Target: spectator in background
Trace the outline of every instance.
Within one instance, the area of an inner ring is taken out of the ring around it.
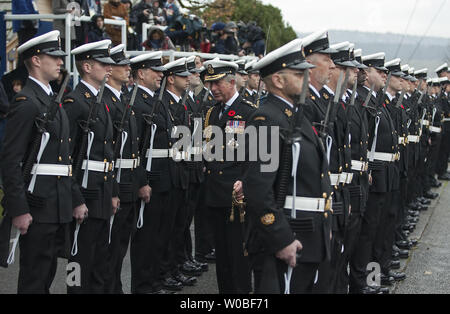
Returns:
[[[19,42],[18,46],[22,45],[22,44],[35,36],[37,32],[39,25],[39,20],[13,20],[13,31],[17,33]],[[38,14],[38,13],[34,0],[13,0],[12,3],[12,14]]]
[[[125,6],[127,10],[127,12],[130,18],[130,22],[128,27],[127,38],[127,50],[138,50],[139,43],[139,39],[137,34],[132,23],[131,22],[131,13],[133,6],[131,0],[121,0],[121,1]]]
[[[147,41],[143,42],[143,47],[147,50],[154,50],[152,51],[161,50],[171,50],[175,49],[175,47],[172,42],[170,38],[163,32],[166,27],[156,25],[152,27],[151,27],[148,32],[149,33]]]
[[[100,0],[76,0],[80,5],[83,15],[87,16],[102,15],[102,6]],[[90,24],[92,23],[86,22],[81,22],[81,26],[75,26],[77,46],[82,45],[88,42],[88,34],[90,30]]]
[[[52,3],[52,8],[53,14],[62,14],[71,13],[74,11],[71,11],[67,10],[67,5],[73,1],[67,0],[53,0]],[[53,26],[54,30],[58,30],[60,32],[61,44],[62,50],[66,51],[65,46],[65,20],[54,20],[53,22]],[[75,31],[75,27],[73,26],[72,25],[70,33],[71,47],[75,47],[75,40],[76,36]]]
[[[9,103],[7,95],[3,87],[3,85],[0,80],[0,152],[1,152],[6,122],[6,118],[9,108]],[[0,187],[2,190],[2,183],[1,172],[0,175]]]
[[[237,55],[239,52],[239,42],[237,36],[238,27],[237,26],[235,22],[229,22],[224,29],[225,34],[226,33],[227,37],[225,41],[225,53],[228,54],[233,54]]]
[[[211,38],[211,48],[210,52],[213,53],[225,54],[225,41],[227,37],[226,33],[224,31],[226,24],[222,22],[217,22],[212,25],[211,29],[212,33]]]
[[[103,6],[104,17],[117,20],[126,20],[127,28],[129,24],[129,17],[127,9],[125,5],[119,0],[110,0]],[[105,29],[111,39],[113,46],[120,44],[122,42],[121,37],[121,27],[118,25],[106,25]]]
[[[60,90],[62,84],[65,78],[68,74],[68,72],[66,69],[62,68],[61,69],[58,78],[55,80],[50,82],[50,85],[54,94],[58,94]],[[72,90],[68,83],[65,89],[64,94],[65,95],[72,91]]]
[[[13,97],[21,91],[23,87],[23,84],[21,80],[13,80],[12,83],[12,87],[14,94],[14,96]]]
[[[153,0],[152,3],[152,13],[154,17],[154,23],[157,24],[161,25],[165,25],[167,24],[165,16],[164,11],[160,6],[160,2],[156,0]]]
[[[142,41],[142,24],[145,23],[149,23],[150,15],[151,17],[152,0],[142,0],[142,1],[135,5],[132,9],[129,17],[130,23],[130,25],[134,26],[134,28],[138,36],[139,42],[140,44]]]
[[[164,6],[164,10],[166,18],[167,24],[169,26],[173,24],[180,13],[178,6],[176,5],[174,0],[167,0],[167,1]]]
[[[91,19],[91,29],[88,34],[88,42],[94,42],[99,41],[105,39],[109,39],[109,35],[105,32],[104,21],[104,17],[101,15],[94,15]]]

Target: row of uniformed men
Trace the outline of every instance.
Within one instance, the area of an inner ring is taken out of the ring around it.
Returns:
[[[247,121],[250,126],[280,126],[280,164],[277,171],[272,173],[261,173],[262,160],[247,163],[241,182],[236,183],[235,192],[245,196],[251,229],[244,236],[243,242],[247,243],[251,267],[255,276],[255,291],[261,293],[361,293],[366,294],[389,293],[387,286],[406,278],[405,273],[394,271],[400,267],[399,258],[408,258],[408,250],[418,242],[407,237],[418,221],[419,210],[424,210],[437,195],[429,190],[440,185],[435,178],[436,171],[445,180],[448,156],[450,111],[448,94],[449,90],[448,66],[444,64],[436,70],[441,78],[427,81],[427,69],[415,71],[402,64],[400,58],[385,63],[385,53],[363,56],[349,41],[330,46],[326,30],[294,41],[270,53],[252,67],[259,70],[268,92],[260,107]],[[309,77],[309,96],[303,104],[298,99],[306,71]],[[380,282],[367,275],[372,271],[372,262],[378,263],[381,269]]]
[[[64,54],[59,45],[59,31],[54,31],[30,40],[19,47],[18,52],[23,56],[30,75],[25,87],[15,98],[9,115],[2,161],[5,183],[5,196],[3,202],[7,218],[20,233],[14,241],[20,245],[19,293],[48,293],[55,273],[57,256],[63,256],[80,266],[81,280],[72,284],[68,283],[67,293],[123,293],[121,279],[122,264],[131,237],[131,293],[166,293],[165,289],[179,291],[186,285],[195,285],[196,278],[182,273],[198,276],[208,269],[208,265],[192,259],[192,246],[189,229],[196,208],[201,208],[203,203],[221,203],[208,189],[216,188],[215,183],[205,181],[205,170],[202,162],[190,161],[203,151],[176,152],[172,148],[178,139],[171,136],[178,126],[188,126],[193,131],[198,129],[194,118],[204,118],[207,109],[212,107],[214,100],[210,91],[201,87],[200,71],[195,65],[194,58],[183,58],[162,66],[162,52],[147,53],[128,60],[121,45],[110,50],[110,40],[87,44],[71,50],[82,81],[55,107],[49,81],[56,79],[59,74]],[[34,157],[30,183],[24,181],[23,168],[38,137],[39,154]],[[205,237],[211,221],[205,219],[206,214],[197,214],[196,227],[202,225],[199,235]],[[136,92],[124,97],[121,87],[129,81],[130,71],[136,86]],[[56,116],[41,126],[42,136],[34,124],[37,119],[45,120],[52,108],[56,108]],[[204,72],[204,80],[218,80],[210,72]],[[221,177],[225,170],[214,169],[213,174]],[[217,86],[210,90],[219,97]],[[210,247],[203,250],[203,254],[209,253]],[[106,84],[101,88],[106,77]]]

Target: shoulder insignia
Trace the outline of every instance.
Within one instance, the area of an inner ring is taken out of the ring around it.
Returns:
[[[289,119],[293,114],[291,110],[287,109],[286,108],[284,113],[286,114],[287,117],[288,115]]]
[[[239,115],[237,115],[232,118],[236,119],[243,119],[243,117]]]
[[[274,214],[270,213],[268,214],[267,214],[262,217],[261,216],[261,221],[263,225],[267,226],[271,225],[275,222],[275,218]]]
[[[387,98],[386,100],[386,104],[390,104],[390,102]]]
[[[74,101],[74,99],[70,98],[68,98],[64,100],[64,103],[73,103]]]
[[[170,103],[172,105],[175,103],[171,100]]]
[[[256,117],[252,120],[257,121],[265,121],[266,119],[267,118],[263,116],[260,116]]]
[[[245,99],[244,98],[243,102],[252,107],[257,108],[256,104],[253,103]]]
[[[145,100],[146,99],[148,98],[148,95],[145,93],[143,93],[142,96]]]
[[[111,99],[112,97],[113,102],[116,102],[118,100],[116,98],[112,96]]]
[[[210,96],[208,96],[208,100],[211,101],[212,101],[212,97]]]
[[[323,93],[323,97],[327,100],[329,99],[329,95],[327,93]]]
[[[84,96],[87,98],[91,98],[91,94],[89,92],[85,92]]]
[[[22,101],[27,99],[27,97],[25,96],[21,96],[16,98],[15,97],[15,101]]]

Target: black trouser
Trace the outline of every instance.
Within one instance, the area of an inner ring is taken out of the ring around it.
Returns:
[[[402,227],[406,221],[406,217],[408,216],[407,209],[406,205],[407,205],[406,199],[407,199],[408,184],[408,180],[407,177],[405,177],[400,179],[400,189],[399,193],[400,201],[399,199],[400,205],[400,206],[395,225],[395,241],[397,241],[406,240],[406,239],[403,232]]]
[[[67,286],[67,294],[103,294],[105,291],[105,287],[107,275],[109,227],[109,220],[100,219],[89,217],[80,226],[77,241],[78,253],[74,256],[70,255],[68,263],[75,262],[80,265],[81,275],[81,286]],[[71,236],[75,230],[77,223],[73,222],[71,227]]]
[[[249,258],[244,254],[242,225],[239,218],[239,211],[236,209],[234,222],[230,222],[230,207],[208,207],[210,214],[210,223],[214,231],[216,255],[216,269],[217,281],[220,294],[248,294],[251,290],[251,284]]]
[[[200,189],[200,196],[198,205],[194,214],[194,224],[195,246],[195,257],[202,257],[207,254],[211,252],[215,247],[214,242],[214,236],[212,228],[210,224],[210,214],[205,203],[205,183],[202,183]]]
[[[169,205],[164,212],[161,238],[163,242],[162,246],[163,248],[163,255],[160,272],[162,278],[170,277],[178,271],[178,264],[180,259],[183,259],[184,255],[184,229],[186,224],[187,216],[186,197],[187,191],[180,189],[173,189],[171,192],[171,196],[169,201]]]
[[[415,201],[415,200],[420,194],[419,190],[420,190],[418,174],[418,160],[416,160],[416,156],[419,145],[415,143],[410,143],[408,149],[408,169],[407,186],[406,201],[406,205],[410,204],[410,203]]]
[[[441,140],[441,135],[437,133],[432,133],[431,138],[431,146],[430,146],[428,158],[426,164],[427,183],[428,189],[425,191],[428,191],[431,187],[432,183],[434,180],[435,171],[438,158]]]
[[[423,135],[420,142],[420,149],[418,167],[418,173],[419,189],[419,193],[418,197],[423,196],[423,193],[429,190],[430,189],[428,180],[427,179],[427,175],[425,161],[428,157],[428,145],[425,134]]]
[[[394,242],[396,218],[400,209],[400,190],[389,192],[385,204],[381,211],[380,222],[377,229],[377,233],[373,253],[376,262],[380,264],[383,273],[388,271],[391,259],[392,259],[392,246]]]
[[[26,234],[20,236],[19,244],[20,250],[20,266],[18,282],[18,294],[48,294],[56,272],[57,264],[58,251],[65,248],[68,232],[69,224],[50,224],[33,222],[28,229]]]
[[[440,146],[438,158],[436,166],[436,172],[439,176],[444,175],[447,171],[448,164],[448,160],[450,153],[450,133],[444,131],[444,133],[442,133],[441,144]],[[450,124],[450,122],[446,122],[445,121],[444,126],[445,128],[445,124]]]
[[[350,220],[346,235],[345,244],[346,249],[344,253],[345,255],[345,268],[341,270],[343,278],[344,283],[348,285],[350,293],[358,293],[357,288],[353,287],[356,280],[355,275],[355,271],[354,258],[358,253],[356,250],[356,245],[360,236],[363,217],[360,213],[354,212],[350,216]],[[347,265],[349,265],[349,271],[351,272],[347,273]]]
[[[184,247],[183,252],[179,252],[184,254],[184,261],[181,255],[178,259],[180,263],[188,260],[192,260],[193,256],[193,246],[190,228],[196,211],[199,206],[200,195],[201,189],[201,183],[190,183],[189,187],[187,207],[187,214],[186,225],[184,231]]]
[[[135,203],[121,203],[120,210],[116,213],[111,230],[110,241],[111,241],[108,248],[108,275],[105,293],[123,294],[121,278],[122,264],[127,252],[132,230],[136,228],[135,209]]]
[[[373,251],[379,225],[381,221],[381,215],[384,209],[386,211],[386,206],[389,202],[389,193],[387,192],[380,193],[376,192],[370,192],[365,212],[362,221],[361,232],[354,249],[353,262],[351,281],[351,286],[354,287],[355,291],[367,286],[366,279],[366,270],[369,263],[373,261]]]
[[[171,194],[168,192],[161,193],[153,192],[149,203],[145,205],[143,216],[143,225],[141,229],[137,229],[131,238],[130,252],[131,268],[131,292],[135,294],[148,293],[161,289],[162,285],[159,279],[160,264],[162,259],[163,249],[162,237],[164,229],[164,216],[169,205]],[[140,207],[140,200],[137,203],[137,211]]]

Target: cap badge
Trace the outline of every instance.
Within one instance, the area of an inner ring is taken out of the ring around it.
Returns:
[[[209,63],[207,70],[210,75],[214,74],[214,69],[212,65],[210,64]]]
[[[271,214],[267,214],[262,217],[261,216],[261,221],[263,225],[267,226],[271,225],[275,222],[275,218],[274,214],[270,213]]]

